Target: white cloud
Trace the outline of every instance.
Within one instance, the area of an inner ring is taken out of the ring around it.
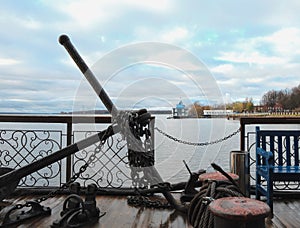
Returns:
[[[161,35],[161,38],[163,42],[171,43],[175,43],[176,41],[180,41],[185,39],[188,38],[189,33],[187,29],[182,27],[177,27],[173,29],[165,32]]]
[[[258,40],[264,41],[269,43],[273,45],[275,50],[277,54],[284,56],[292,56],[299,55],[300,53],[300,29],[296,28],[284,28],[282,29],[277,31],[269,36],[264,37]]]
[[[124,5],[132,6],[133,7],[137,7],[144,10],[149,11],[160,11],[162,12],[166,11],[171,10],[172,6],[172,5],[170,0],[154,0],[150,1],[132,0],[126,0],[122,1]],[[121,2],[116,0],[116,3],[120,3]],[[106,2],[110,2],[112,1],[108,1]]]
[[[220,65],[219,65],[210,69],[212,72],[217,73],[222,73],[224,74],[232,72],[233,68],[234,68],[232,64],[222,64]]]
[[[31,18],[33,17],[29,17],[27,18],[20,18],[18,19],[20,24],[24,26],[25,28],[32,29],[38,29],[42,27],[42,25],[38,20]]]
[[[236,51],[230,52],[221,52],[220,56],[215,59],[225,61],[236,63],[248,63],[249,65],[254,64],[264,65],[265,64],[282,64],[286,63],[286,60],[280,57],[263,55],[257,51],[253,50],[253,51],[240,52]]]
[[[247,82],[252,83],[262,83],[264,80],[264,78],[260,77],[249,77],[245,79]]]
[[[1,99],[8,100],[15,97],[27,99],[44,101],[49,108],[57,109],[55,97],[66,97],[71,100],[78,82],[82,77],[75,64],[57,42],[57,37],[62,33],[68,33],[89,66],[111,51],[133,42],[151,41],[169,43],[185,48],[208,65],[224,93],[229,93],[232,98],[243,97],[259,98],[265,91],[299,85],[300,33],[299,7],[300,1],[292,0],[285,3],[275,0],[270,4],[266,1],[251,1],[243,3],[243,7],[233,1],[226,2],[192,1],[188,4],[179,1],[163,0],[144,1],[136,0],[64,0],[40,0],[26,3],[11,1],[2,4],[0,11],[0,51]],[[171,68],[177,74],[165,74],[165,79],[184,90],[192,92],[188,83],[194,78],[190,77],[196,71],[202,73],[206,65],[202,69],[195,63],[179,52],[173,51],[162,53],[157,49],[152,52],[157,69],[137,72],[136,67],[129,76],[149,77],[164,74],[161,68]],[[138,48],[135,55],[130,52],[116,57],[98,70],[102,81],[107,77],[106,73],[117,63],[124,67],[126,56],[139,56],[143,50]],[[112,97],[119,93],[117,89],[127,85],[127,79],[122,77],[112,86],[113,90],[108,91]],[[216,94],[216,83],[209,83],[206,77],[201,77],[197,83]],[[42,78],[50,79],[46,83],[34,84]],[[41,104],[36,102],[36,106],[28,106],[27,110],[37,108]],[[157,88],[163,85],[157,84],[152,87],[154,94]],[[168,66],[157,64],[161,59],[161,63],[170,62]],[[37,93],[28,93],[27,90],[38,90]],[[0,106],[8,110],[6,103]],[[198,94],[189,94],[197,99]],[[166,92],[176,97],[172,91]],[[46,103],[53,100],[52,105]],[[43,96],[42,90],[47,91]]]
[[[20,61],[15,59],[9,58],[0,58],[0,65],[14,65],[20,63]]]
[[[252,38],[245,38],[241,39],[232,47],[233,51],[224,52],[220,52],[220,55],[215,59],[219,60],[226,61],[234,63],[243,63],[263,65],[279,65],[288,64],[296,56],[300,54],[300,29],[296,28],[285,28],[276,31],[269,35],[264,36],[260,36]]]
[[[137,40],[142,41],[140,40],[147,41],[153,41],[166,43],[173,44],[185,44],[185,45],[189,42],[192,35],[188,28],[181,26],[175,26],[171,28],[166,29],[164,28],[158,28],[142,26],[137,26],[134,30],[134,36],[135,36]]]
[[[78,28],[78,26],[85,28],[89,28],[93,26],[100,26],[106,23],[111,22],[120,18],[122,14],[131,10],[142,11],[158,12],[162,13],[162,12],[170,10],[171,6],[170,0],[156,0],[150,1],[128,0],[121,1],[115,0],[77,0],[75,1],[71,0],[66,1],[52,1],[47,2],[47,4],[58,10],[63,12],[68,15],[73,19],[72,24]],[[122,23],[122,21],[119,22]]]

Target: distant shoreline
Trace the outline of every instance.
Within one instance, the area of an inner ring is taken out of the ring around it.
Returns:
[[[0,112],[0,115],[19,115],[17,114],[24,115],[70,115],[74,114],[78,115],[82,114],[97,115],[101,114],[99,115],[111,114],[106,110],[88,110],[86,111],[79,111],[69,112],[65,111],[57,112],[53,112],[49,113],[45,112]],[[168,110],[147,110],[149,113],[154,114],[167,114],[171,115],[172,113],[172,111]],[[136,110],[131,110],[134,111]]]

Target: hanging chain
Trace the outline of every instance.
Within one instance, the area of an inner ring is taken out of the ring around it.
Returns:
[[[137,207],[153,208],[160,209],[173,209],[173,207],[167,202],[162,202],[162,199],[158,199],[154,200],[149,198],[150,197],[139,195],[135,195],[137,196],[129,196],[127,199],[127,203],[132,206]]]
[[[226,136],[220,139],[214,141],[206,142],[191,142],[182,140],[175,137],[163,131],[157,127],[153,128],[163,135],[172,140],[179,143],[188,145],[197,146],[206,146],[216,144],[227,140],[232,137],[236,135],[240,132],[240,128],[238,129],[234,132],[233,133]]]
[[[111,125],[105,130],[105,134],[103,134],[103,135],[94,151],[90,156],[86,163],[84,164],[80,167],[78,172],[74,173],[74,174],[67,182],[62,184],[57,190],[52,191],[48,194],[45,196],[43,196],[34,200],[35,202],[39,203],[43,202],[52,197],[53,197],[63,190],[67,189],[70,185],[76,181],[81,174],[85,172],[91,162],[92,163],[95,159],[97,154],[101,151],[103,146],[113,129],[112,125]],[[25,207],[31,207],[33,203],[29,202],[27,202],[23,204],[18,204],[14,205],[13,209],[21,209]]]
[[[162,199],[163,198],[158,197],[151,199],[151,198],[147,196],[143,196],[140,192],[138,188],[135,188],[136,194],[136,195],[127,197],[127,203],[132,206],[137,207],[153,208],[160,209],[172,209],[174,208],[169,202]],[[162,182],[164,183],[159,183],[155,185],[152,185],[151,188],[157,188],[162,191],[160,192],[167,191],[171,191],[171,184],[168,182]]]

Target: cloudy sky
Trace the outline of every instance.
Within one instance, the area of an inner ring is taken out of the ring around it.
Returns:
[[[58,37],[62,34],[67,34],[86,62],[93,70],[111,98],[120,107],[144,107],[149,108],[174,106],[181,98],[187,102],[210,102],[216,97],[222,97],[224,102],[242,101],[248,97],[258,103],[264,93],[272,89],[276,90],[295,87],[300,84],[300,0],[290,0],[237,1],[230,0],[202,1],[156,0],[149,1],[131,0],[26,0],[1,1],[0,16],[0,112],[59,112],[103,107],[91,90],[86,81],[65,50],[58,42]]]

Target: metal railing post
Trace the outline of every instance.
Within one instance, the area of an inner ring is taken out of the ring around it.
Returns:
[[[66,181],[67,183],[70,179],[72,174],[72,158],[70,154],[68,157],[67,155],[66,162]],[[69,121],[67,123],[67,140],[66,138],[67,142],[66,141],[67,145],[68,146],[72,144],[72,135],[73,137],[72,130],[72,123],[73,122]]]
[[[245,151],[245,125],[243,121],[243,118],[241,118],[240,121],[240,149],[241,151]]]

